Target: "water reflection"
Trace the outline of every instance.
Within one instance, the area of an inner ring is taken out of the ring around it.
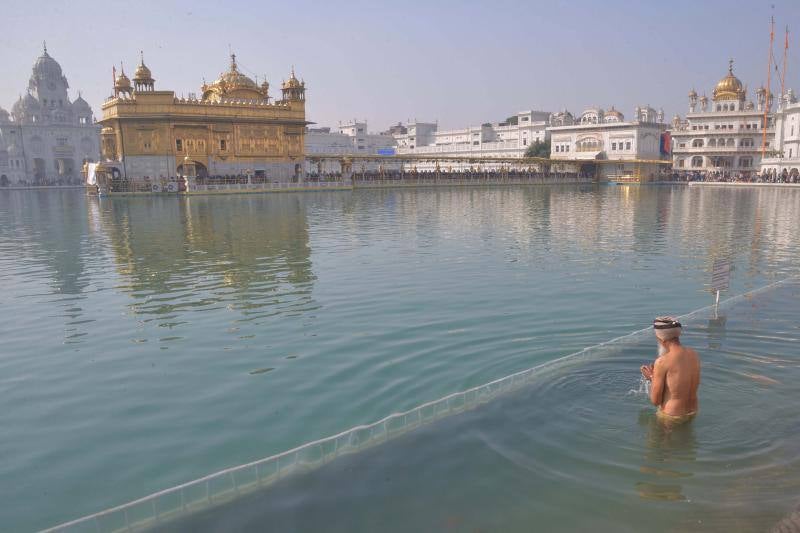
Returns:
[[[687,501],[681,481],[693,476],[693,465],[697,458],[697,442],[694,429],[694,422],[675,424],[659,419],[651,408],[640,410],[638,422],[645,430],[645,446],[644,461],[639,470],[646,476],[635,484],[636,491],[642,499],[650,500]]]
[[[708,347],[712,349],[720,349],[724,342],[726,330],[727,316],[723,314],[719,314],[715,309],[713,316],[708,319],[707,329]]]
[[[165,198],[132,198],[91,199],[100,202],[101,229],[108,237],[117,271],[126,282],[121,288],[137,300],[132,309],[139,314],[169,315],[176,312],[226,307],[251,318],[272,313],[291,313],[312,306],[311,291],[314,280],[305,208],[298,195],[274,195],[268,196]]]

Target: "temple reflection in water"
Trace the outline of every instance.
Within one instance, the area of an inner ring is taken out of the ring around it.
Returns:
[[[136,305],[137,312],[164,313],[184,309],[225,304],[246,314],[269,304],[264,300],[278,297],[286,291],[292,294],[292,306],[308,304],[313,281],[306,213],[300,197],[292,195],[180,198],[103,199],[99,205],[101,231],[107,235],[117,270],[129,283],[127,290],[143,302]],[[151,299],[150,295],[162,295]]]

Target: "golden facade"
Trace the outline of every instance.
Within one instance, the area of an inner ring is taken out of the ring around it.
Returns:
[[[190,168],[195,176],[247,176],[272,181],[290,181],[297,178],[302,167],[305,125],[305,83],[296,78],[293,68],[289,79],[281,85],[281,99],[273,100],[269,94],[269,84],[265,81],[259,85],[240,71],[235,55],[231,55],[230,68],[211,84],[202,84],[200,97],[179,98],[173,91],[156,91],[153,75],[142,59],[131,82],[122,70],[115,80],[114,95],[103,104],[101,146],[103,158],[119,169],[120,174],[130,179],[169,178],[184,174]]]

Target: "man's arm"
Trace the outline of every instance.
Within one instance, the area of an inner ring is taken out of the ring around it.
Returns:
[[[663,396],[665,388],[666,376],[666,367],[662,358],[660,358],[655,361],[652,377],[650,400],[653,405],[660,406],[663,402]]]

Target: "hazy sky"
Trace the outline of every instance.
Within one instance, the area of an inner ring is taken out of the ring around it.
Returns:
[[[458,127],[499,120],[524,109],[580,111],[590,105],[615,106],[629,116],[637,104],[663,107],[668,117],[686,112],[687,92],[693,87],[710,95],[714,85],[726,73],[728,58],[735,58],[735,73],[752,91],[766,79],[770,13],[776,17],[776,54],[782,59],[784,26],[790,25],[790,51],[787,85],[800,92],[800,0],[699,1],[695,0],[641,1],[520,1],[488,0],[316,1],[129,1],[52,0],[35,4],[20,0],[0,0],[3,30],[0,34],[0,105],[7,110],[24,90],[44,39],[52,56],[60,62],[70,83],[72,99],[79,89],[96,111],[111,89],[111,66],[122,61],[131,76],[141,48],[156,80],[156,88],[197,93],[204,77],[210,82],[228,67],[230,44],[242,67],[251,76],[266,74],[275,95],[292,64],[307,84],[308,118],[318,124],[335,126],[340,120],[367,119],[374,132],[406,119],[438,120],[442,127]]]

